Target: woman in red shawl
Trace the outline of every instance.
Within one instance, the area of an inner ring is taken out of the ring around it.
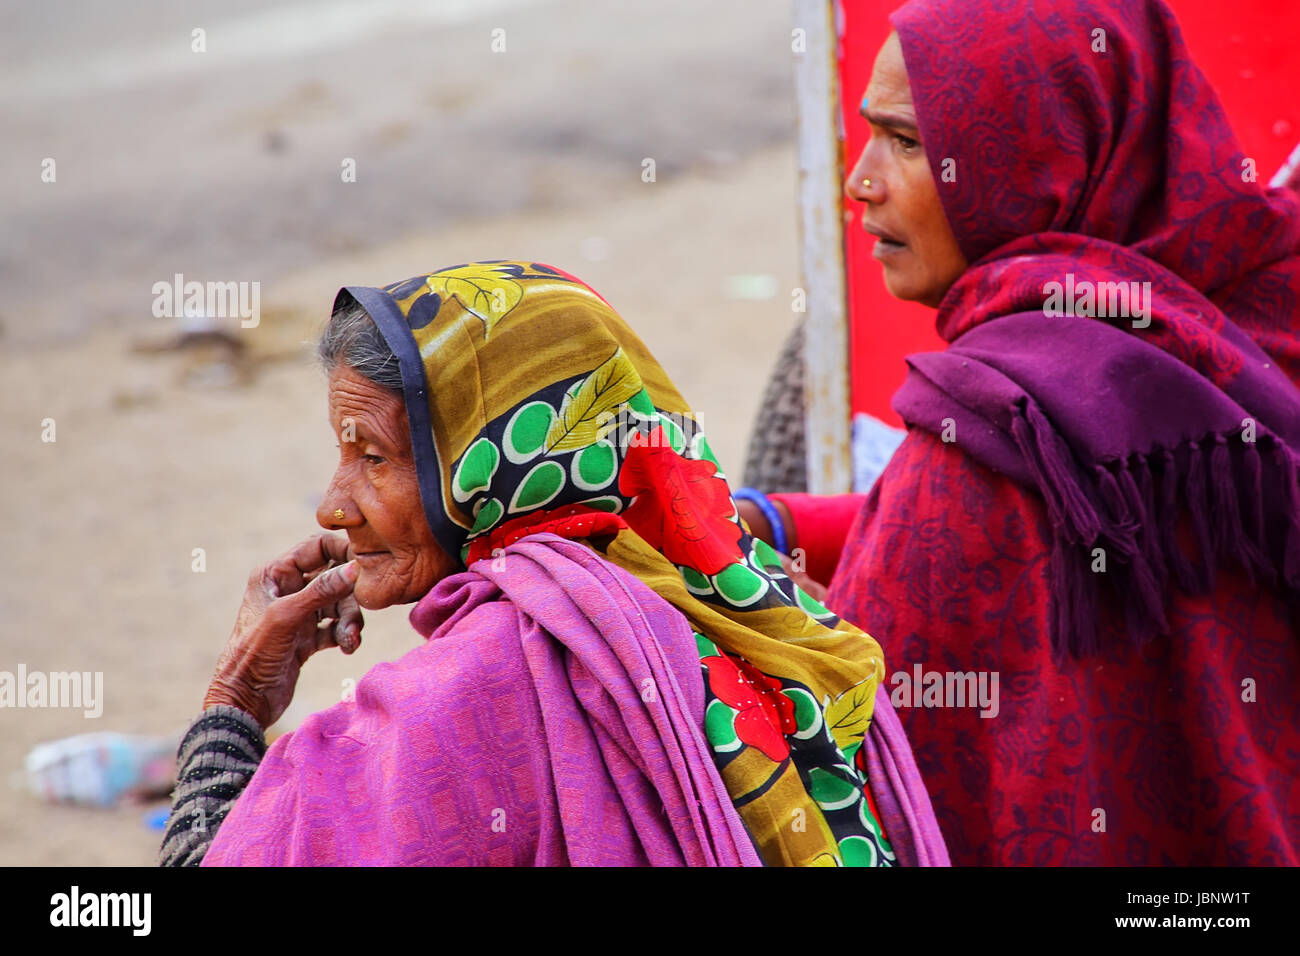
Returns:
[[[784,511],[786,544],[806,548],[813,574],[835,571],[827,604],[880,639],[890,660],[895,700],[956,864],[1300,864],[1300,355],[1300,202],[1256,181],[1210,85],[1189,57],[1172,13],[1158,0],[913,0],[895,13],[862,106],[873,134],[847,183],[893,295],[935,306],[945,352],[910,356],[908,380],[893,401],[909,433],[866,500],[773,496]],[[971,673],[999,676],[995,707],[962,707],[912,686],[917,677]]]

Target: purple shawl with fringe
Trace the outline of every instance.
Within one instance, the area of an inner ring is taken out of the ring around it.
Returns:
[[[964,453],[1042,494],[1053,530],[1050,568],[1054,652],[1082,656],[1097,651],[1099,639],[1099,589],[1106,585],[1125,617],[1130,637],[1139,643],[1168,630],[1164,605],[1171,580],[1188,593],[1205,593],[1213,587],[1216,561],[1233,560],[1255,580],[1300,593],[1300,491],[1297,486],[1300,439],[1300,393],[1248,339],[1237,346],[1252,359],[1239,373],[1231,395],[1164,351],[1135,336],[1090,318],[1046,318],[1039,312],[1000,317],[964,333],[946,352],[911,355],[909,377],[893,401],[903,420],[954,440]]]

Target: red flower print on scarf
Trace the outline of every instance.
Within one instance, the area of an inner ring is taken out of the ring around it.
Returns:
[[[717,467],[711,461],[686,459],[675,452],[662,428],[656,427],[648,437],[631,444],[619,476],[619,492],[628,497],[637,496],[637,500],[623,512],[624,519],[653,547],[675,564],[684,565],[706,574],[715,574],[744,557],[738,545],[744,531],[731,518],[733,508],[728,486],[717,474]]]
[[[700,662],[708,668],[709,687],[719,699],[738,711],[734,726],[737,736],[745,743],[758,749],[774,762],[779,762],[789,757],[790,751],[786,736],[798,730],[794,702],[780,691],[781,681],[763,673],[742,659],[734,659],[720,652],[720,656],[703,657]]]

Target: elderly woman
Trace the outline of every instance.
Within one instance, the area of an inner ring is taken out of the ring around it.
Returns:
[[[318,350],[329,372],[329,411],[342,456],[317,517],[328,530],[253,573],[236,625],[195,723],[180,746],[181,775],[162,855],[167,864],[518,864],[871,865],[947,863],[943,843],[887,698],[875,699],[884,666],[877,643],[804,594],[783,574],[779,557],[740,523],[723,476],[686,403],[640,341],[600,296],[569,274],[535,262],[489,262],[459,266],[386,287],[342,289]],[[357,649],[361,610],[414,602],[409,620],[425,641],[398,661],[373,668],[349,699],[311,717],[267,750],[261,733],[285,711],[304,660],[323,648]]]
[[[894,401],[910,432],[865,501],[783,498],[786,540],[822,552],[820,567],[835,568],[827,605],[879,637],[902,674],[977,672],[1001,675],[997,717],[941,700],[926,702],[901,681],[892,687],[956,863],[1300,864],[1300,356],[1300,209],[1294,195],[1257,184],[1211,88],[1189,57],[1173,16],[1160,0],[913,0],[896,12],[861,107],[873,135],[847,182],[893,295],[934,307],[945,352],[911,356],[909,376]]]

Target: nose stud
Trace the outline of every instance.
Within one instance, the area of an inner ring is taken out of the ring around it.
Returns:
[[[335,519],[340,521],[344,519],[345,515],[344,511],[341,509],[337,509],[333,512],[333,516]]]
[[[863,187],[870,188],[872,181],[868,178],[862,179]]]

